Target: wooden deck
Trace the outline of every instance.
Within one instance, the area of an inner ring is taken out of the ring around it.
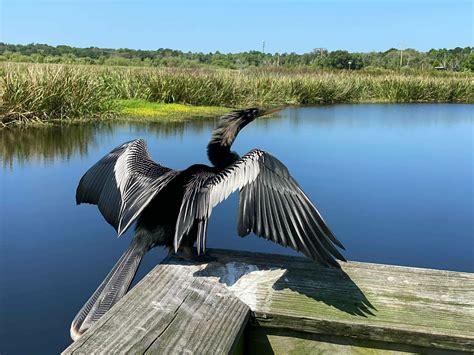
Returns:
[[[445,353],[474,352],[474,274],[353,262],[343,263],[342,270],[318,266],[307,259],[277,255],[249,253],[226,250],[211,250],[207,254],[216,259],[210,262],[190,263],[169,257],[157,266],[87,332],[62,353],[67,354],[112,353],[122,352],[155,354],[170,353],[201,354],[214,353],[277,354],[296,353],[371,353],[378,354],[423,353],[441,354]]]

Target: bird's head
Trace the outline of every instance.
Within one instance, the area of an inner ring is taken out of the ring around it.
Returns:
[[[213,131],[213,135],[211,138],[210,144],[218,144],[224,146],[230,147],[234,141],[239,131],[258,117],[270,114],[281,110],[282,108],[271,109],[249,108],[248,109],[236,110],[221,117],[217,128]]]
[[[283,109],[282,107],[278,107],[280,108],[266,109],[256,108],[252,108],[241,110],[234,111],[235,115],[234,114],[234,118],[238,118],[240,120],[245,124],[247,124],[259,117],[271,114],[279,111]]]
[[[272,109],[248,108],[250,109],[236,110],[231,112],[221,117],[217,126],[213,131],[213,133],[208,145],[208,157],[214,166],[222,168],[227,166],[238,158],[237,152],[230,152],[230,148],[241,129],[257,118],[266,115],[279,111],[282,108]]]
[[[222,117],[219,125],[237,129],[232,133],[237,134],[241,129],[254,120],[259,117],[271,114],[279,111],[284,108],[265,109],[257,108],[247,108],[249,109],[236,110]]]

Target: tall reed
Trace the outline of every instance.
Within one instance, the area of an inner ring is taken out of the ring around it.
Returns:
[[[217,70],[136,68],[53,65],[33,65],[3,64],[0,68],[1,121],[20,120],[42,120],[52,118],[66,118],[89,117],[114,111],[114,99],[143,99],[156,102],[214,106],[239,107],[254,105],[266,106],[277,105],[310,105],[355,102],[437,102],[474,103],[474,75],[469,73],[448,75],[395,72],[378,73],[346,71],[248,70],[243,71]]]
[[[81,68],[76,68],[68,66],[36,65],[32,66],[8,65],[5,69],[1,78],[1,93],[2,101],[0,112],[3,121],[16,120],[20,121],[43,120],[51,118],[63,119],[64,118],[89,117],[110,111],[112,97],[110,92],[104,84],[102,76]]]

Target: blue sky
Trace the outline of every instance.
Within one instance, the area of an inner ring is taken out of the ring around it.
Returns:
[[[426,50],[432,48],[473,46],[473,1],[456,0],[432,1],[423,0],[375,1],[339,1],[239,0],[171,1],[127,0],[0,0],[1,22],[0,41],[17,44],[44,43],[53,45],[64,44],[81,47],[95,46],[100,47],[147,49],[170,48],[183,50],[209,52],[213,51],[234,52],[261,49],[263,39],[266,43],[266,52],[307,52],[319,47],[324,47],[330,50],[341,49],[352,51],[380,51],[400,46]]]

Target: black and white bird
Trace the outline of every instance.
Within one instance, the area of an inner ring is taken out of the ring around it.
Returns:
[[[80,181],[76,195],[77,204],[88,203],[97,205],[104,218],[115,228],[120,236],[136,221],[135,233],[130,245],[101,284],[75,317],[71,326],[71,336],[75,340],[116,303],[127,291],[134,277],[143,256],[155,246],[165,246],[175,252],[182,251],[185,258],[192,258],[195,243],[198,255],[205,253],[206,247],[207,224],[213,208],[235,191],[240,191],[237,233],[242,237],[252,232],[256,235],[301,252],[308,257],[325,265],[339,267],[336,259],[346,261],[336,247],[344,249],[328,227],[318,211],[289,173],[284,164],[270,154],[256,148],[241,157],[230,148],[241,129],[258,117],[278,111],[252,108],[232,112],[220,118],[218,126],[214,131],[207,147],[208,157],[213,166],[197,164],[180,171],[162,166],[151,159],[144,141],[139,139],[125,143],[110,152],[87,171]]]

